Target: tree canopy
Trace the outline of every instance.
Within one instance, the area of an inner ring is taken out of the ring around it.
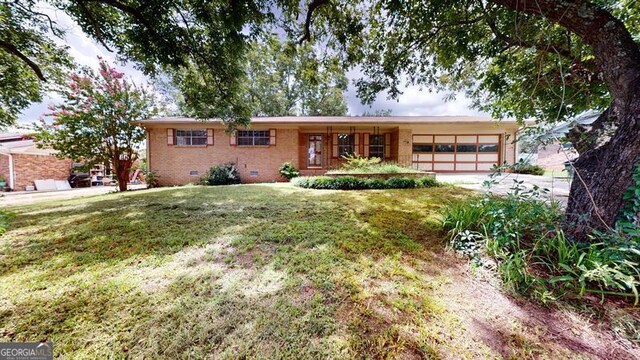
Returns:
[[[0,128],[14,123],[23,109],[33,102],[40,101],[44,92],[52,89],[60,80],[71,63],[65,47],[57,45],[49,36],[62,36],[63,31],[45,14],[34,11],[35,1],[0,2]]]
[[[101,59],[98,72],[87,69],[79,73],[73,74],[62,92],[64,102],[50,106],[52,123],[50,124],[44,120],[37,130],[39,145],[50,147],[58,151],[58,156],[89,164],[111,164],[116,174],[120,190],[126,190],[131,166],[137,159],[137,149],[145,137],[145,131],[135,121],[153,117],[158,111],[155,105],[155,99],[143,87],[134,84],[125,78],[123,73],[117,71],[105,61]]]
[[[320,58],[309,42],[298,46],[289,42],[283,42],[274,36],[270,36],[263,42],[257,42],[252,45],[247,55],[247,82],[249,101],[253,110],[253,116],[293,116],[297,115],[316,116],[334,116],[347,115],[347,106],[343,92],[347,90],[348,81],[344,70],[336,57],[329,59]]]

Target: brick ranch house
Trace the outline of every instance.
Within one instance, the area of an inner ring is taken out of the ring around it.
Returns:
[[[34,186],[34,180],[46,179],[63,180],[67,180],[70,174],[73,163],[71,159],[58,159],[55,155],[55,151],[50,149],[41,149],[37,148],[32,138],[27,135],[19,134],[0,134],[0,175],[4,176],[7,184],[10,188],[16,191],[22,191],[26,190],[26,186]]]
[[[249,128],[242,128],[231,134],[227,133],[223,124],[218,121],[206,121],[180,117],[157,118],[139,121],[147,133],[147,158],[149,169],[156,172],[161,185],[179,185],[194,182],[212,166],[229,162],[236,163],[243,182],[259,182],[282,181],[277,169],[285,162],[291,162],[301,170],[302,175],[319,175],[340,165],[342,155],[351,153],[369,157],[379,157],[421,170],[439,172],[486,172],[495,164],[504,162],[515,163],[516,151],[515,139],[519,126],[514,120],[495,121],[489,118],[464,116],[412,117],[261,117],[253,118]]]

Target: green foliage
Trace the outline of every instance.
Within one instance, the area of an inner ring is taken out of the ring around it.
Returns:
[[[207,174],[201,177],[198,184],[205,185],[224,185],[239,184],[241,181],[240,176],[236,167],[235,163],[230,162],[230,163],[223,164],[211,167]]]
[[[53,123],[49,124],[43,120],[36,128],[39,146],[48,146],[58,151],[58,156],[89,164],[110,163],[115,171],[121,190],[126,189],[130,168],[137,158],[137,149],[145,137],[145,132],[135,121],[153,117],[157,112],[154,103],[154,98],[144,89],[124,79],[124,74],[115,70],[105,61],[101,59],[98,73],[88,69],[76,74],[72,74],[66,87],[62,92],[63,103],[50,106]]]
[[[263,41],[257,41],[252,44],[247,55],[247,65],[248,91],[253,110],[253,116],[342,116],[347,114],[347,105],[343,92],[347,89],[348,81],[344,70],[335,58],[325,58],[323,62],[309,42],[298,46],[290,42],[282,42],[275,36],[271,36]]]
[[[537,165],[532,164],[521,161],[511,166],[511,171],[514,173],[523,174],[536,175],[540,176],[544,175],[545,171],[543,168]]]
[[[425,177],[421,178],[397,177],[392,177],[387,179],[377,178],[365,178],[350,176],[329,177],[327,176],[319,176],[315,177],[299,177],[292,180],[293,185],[305,188],[318,189],[345,190],[383,189],[397,189],[416,188],[440,186],[435,179]]]
[[[155,188],[160,186],[158,178],[158,174],[154,171],[151,171],[147,170],[143,172],[144,176],[144,179],[147,186],[147,188]]]
[[[286,162],[281,165],[279,169],[279,173],[285,178],[289,180],[293,178],[301,176],[299,171],[293,164],[289,162]]]
[[[364,170],[373,166],[381,163],[382,159],[375,157],[363,157],[358,155],[349,154],[341,157],[345,160],[341,167],[342,170],[353,170],[360,169]]]
[[[63,82],[62,78],[71,66],[71,61],[66,51],[66,47],[57,45],[52,36],[61,37],[64,31],[56,25],[48,23],[46,15],[36,12],[36,1],[29,0],[5,1],[0,4],[0,75],[0,128],[14,124],[22,110],[32,103],[42,101],[42,95],[48,91],[54,90],[57,84]],[[31,67],[24,59],[29,59]]]
[[[638,239],[640,239],[640,229],[639,231],[640,223],[640,162],[635,167],[632,176],[632,184],[623,196],[624,201],[624,205],[620,211],[616,227],[624,233],[635,236]]]
[[[469,203],[456,203],[447,207],[443,214],[443,226],[451,235],[450,247],[465,253],[476,261],[480,261],[482,249],[498,263],[498,269],[504,282],[517,292],[530,295],[547,302],[553,293],[563,297],[572,294],[581,296],[587,293],[632,297],[637,304],[640,285],[640,252],[637,248],[637,241],[616,233],[593,233],[593,242],[586,244],[578,243],[567,238],[559,227],[562,222],[561,210],[557,204],[549,204],[542,200],[540,191],[525,189],[520,181],[515,183],[508,197],[485,196],[477,198]]]

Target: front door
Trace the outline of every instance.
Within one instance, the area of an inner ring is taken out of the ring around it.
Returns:
[[[323,135],[308,135],[308,153],[307,160],[309,168],[318,167],[322,167],[323,151]]]

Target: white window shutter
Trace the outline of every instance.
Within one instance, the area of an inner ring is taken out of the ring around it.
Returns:
[[[236,146],[236,136],[237,132],[233,132],[228,135],[230,136],[229,140],[229,144],[232,146]]]
[[[269,145],[273,145],[272,146],[276,145],[276,129],[270,129],[269,132],[270,140]]]
[[[167,130],[167,145],[174,145],[174,129],[170,129],[172,128],[168,129]]]
[[[207,129],[207,145],[214,145],[214,129]]]

